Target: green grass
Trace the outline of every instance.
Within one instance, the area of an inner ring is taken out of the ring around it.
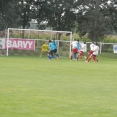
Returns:
[[[50,63],[46,57],[38,58],[40,57],[24,56],[18,56],[0,57],[0,117],[117,117],[117,55],[111,54],[104,54],[104,53],[98,56],[99,62],[94,64],[91,59],[90,63],[85,63],[80,60],[76,62],[77,61],[70,61],[69,58],[61,58],[57,61],[53,59]]]

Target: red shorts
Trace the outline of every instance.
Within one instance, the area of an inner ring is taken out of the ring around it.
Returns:
[[[92,57],[95,58],[96,56],[97,55],[93,55],[92,53]]]
[[[82,51],[79,52],[80,55],[84,56],[84,52]]]
[[[77,53],[78,51],[77,47],[76,49],[75,47],[73,50],[72,48],[72,53]]]
[[[95,51],[90,50],[89,53],[90,54],[91,54]]]

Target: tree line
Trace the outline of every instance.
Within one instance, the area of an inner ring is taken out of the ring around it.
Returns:
[[[55,30],[64,31],[68,31],[77,32],[80,36],[81,37],[86,34],[88,34],[88,37],[93,41],[97,41],[101,38],[106,34],[116,34],[117,30],[117,0],[0,0],[0,30],[3,30],[9,28],[17,28],[22,27],[23,29],[25,28],[29,28],[30,26],[29,22],[33,19],[37,22],[37,28],[40,29],[44,29],[47,27],[51,27],[51,29]]]

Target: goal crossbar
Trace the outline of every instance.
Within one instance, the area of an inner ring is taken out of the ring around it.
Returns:
[[[49,30],[43,30],[29,29],[24,29],[12,28],[8,28],[7,33],[7,41],[6,45],[7,49],[6,47],[7,53],[6,52],[7,57],[9,54],[8,50],[9,52],[9,48],[8,43],[11,38],[10,35],[10,33],[14,31],[14,34],[16,30],[18,32],[19,30],[20,34],[26,34],[29,36],[25,38],[20,37],[16,39],[32,39],[32,38],[30,38],[31,33],[32,31],[38,33],[38,35],[42,33],[49,33],[50,34],[50,38],[53,36],[51,35],[57,34],[55,35],[63,34],[67,35],[68,33],[69,37],[69,40],[66,41],[71,41],[72,39],[72,32],[70,31],[63,31]],[[34,39],[32,40],[37,40],[41,39],[44,40],[41,38],[33,38]],[[69,55],[70,53],[71,51],[69,51]],[[13,36],[12,39],[14,38]],[[70,49],[71,50],[71,46]]]

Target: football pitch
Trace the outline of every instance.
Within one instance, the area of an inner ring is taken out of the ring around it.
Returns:
[[[82,62],[80,59],[77,61],[72,61],[68,58],[61,58],[57,61],[53,59],[52,61],[48,61],[47,57],[27,56],[1,56],[0,59],[0,117],[117,117],[117,55],[112,53],[113,54],[99,54],[98,58],[99,62],[94,64],[92,59],[89,63]]]

